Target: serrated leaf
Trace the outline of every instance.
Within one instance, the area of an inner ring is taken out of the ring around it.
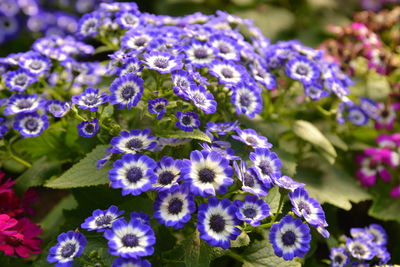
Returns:
[[[193,130],[195,131],[189,132],[181,131],[161,133],[161,137],[174,138],[187,138],[194,139],[211,143],[212,142],[209,136],[207,135],[203,132],[197,129]]]
[[[276,256],[272,247],[268,239],[261,241],[256,241],[252,244],[241,254],[244,260],[243,267],[299,267],[302,265],[298,262],[294,261],[286,261],[282,258]]]
[[[46,187],[62,189],[82,187],[99,185],[108,183],[108,171],[111,167],[111,164],[108,163],[99,170],[97,169],[96,165],[97,161],[103,157],[108,146],[106,145],[99,145],[91,152],[87,154],[85,158],[84,158],[68,170],[62,175],[56,179],[50,181],[45,184]]]
[[[306,188],[312,197],[317,199],[321,203],[329,203],[335,206],[346,210],[350,210],[352,206],[352,202],[356,203],[370,199],[371,199],[371,195],[358,185],[355,179],[345,172],[342,167],[328,164],[318,156],[314,155],[307,158],[302,162],[299,163],[298,170],[295,180],[306,184]]]
[[[24,192],[30,187],[42,185],[45,181],[51,177],[51,176],[60,172],[60,163],[56,161],[48,161],[47,157],[43,157],[38,160],[28,169],[21,175],[16,179],[16,183],[15,185],[18,192]]]
[[[292,127],[293,132],[299,137],[308,142],[327,153],[329,155],[334,158],[336,158],[337,154],[335,149],[328,139],[322,134],[318,128],[317,128],[311,123],[307,121],[302,120],[298,120],[296,121],[295,121]]]

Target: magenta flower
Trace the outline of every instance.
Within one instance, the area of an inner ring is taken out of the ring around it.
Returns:
[[[378,129],[383,129],[392,130],[395,122],[397,118],[396,112],[400,107],[400,103],[396,103],[391,105],[386,105],[382,103],[378,103],[379,115],[380,115],[378,119],[376,120],[375,124],[375,128]]]

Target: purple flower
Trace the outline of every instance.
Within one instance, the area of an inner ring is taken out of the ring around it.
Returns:
[[[153,69],[161,73],[169,73],[175,70],[181,69],[182,67],[182,62],[180,58],[178,58],[171,54],[167,53],[152,51],[152,52],[144,54],[143,56],[145,60],[144,62],[149,69]]]
[[[236,213],[236,217],[240,220],[248,223],[253,226],[258,226],[262,220],[270,215],[270,208],[268,204],[263,200],[255,196],[251,195],[246,195],[244,202],[236,199],[233,203],[238,209]]]
[[[262,197],[266,196],[268,191],[267,187],[271,187],[271,184],[267,184],[263,183],[260,179],[260,175],[257,170],[253,167],[251,168],[247,168],[246,164],[244,161],[240,161],[240,165],[238,165],[234,160],[233,164],[235,169],[236,174],[241,182],[242,182],[242,186],[241,188],[242,190],[258,196]]]
[[[72,97],[72,103],[78,105],[79,108],[84,109],[88,109],[93,112],[98,110],[98,106],[107,102],[108,98],[108,96],[104,93],[99,94],[99,89],[87,88],[84,92],[78,95]]]
[[[143,150],[149,150],[154,148],[157,144],[156,137],[150,135],[150,129],[138,130],[140,129],[134,129],[129,132],[127,131],[122,131],[119,136],[111,138],[110,144],[112,145],[112,153],[129,153],[134,154]]]
[[[28,113],[36,111],[36,110],[42,106],[43,102],[41,101],[40,100],[36,94],[30,95],[14,94],[8,99],[8,102],[7,106],[4,111],[4,115],[8,115],[22,113]]]
[[[32,113],[21,113],[16,116],[15,121],[13,125],[15,129],[19,131],[22,136],[26,137],[30,137],[37,136],[41,134],[43,130],[47,129],[49,125],[48,119],[46,115],[40,116],[38,113],[34,112]]]
[[[140,76],[133,74],[126,74],[115,79],[112,83],[110,87],[110,91],[112,94],[109,99],[111,104],[117,104],[117,107],[121,109],[126,106],[129,110],[133,106],[137,105],[141,98],[144,90],[143,85],[144,82]]]
[[[189,99],[193,102],[195,106],[202,110],[204,113],[209,114],[215,113],[217,108],[217,103],[214,99],[214,96],[210,93],[206,91],[205,87],[204,87],[200,85],[198,86],[192,86],[187,92],[188,99]]]
[[[248,74],[245,68],[242,66],[229,61],[224,61],[216,60],[211,63],[210,64],[209,69],[209,73],[214,76],[218,78],[219,82],[220,83],[230,85],[236,85],[245,80],[248,78]]]
[[[225,135],[232,131],[234,131],[238,128],[238,124],[239,124],[237,121],[233,122],[225,122],[215,123],[211,121],[207,123],[207,131],[211,132],[215,132],[219,135]]]
[[[278,178],[282,175],[280,171],[282,164],[277,154],[273,152],[266,148],[256,148],[255,151],[250,153],[250,159],[254,164],[255,169],[257,169],[261,176],[260,177],[263,182],[269,184],[273,183],[274,179]]]
[[[78,133],[80,136],[85,137],[92,137],[96,135],[99,129],[99,125],[97,117],[90,121],[84,121],[80,123],[77,125]]]
[[[78,26],[78,31],[77,33],[81,38],[90,37],[97,35],[99,27],[101,26],[100,17],[97,13],[93,12],[94,13],[89,13],[82,16],[79,21]]]
[[[341,247],[337,247],[339,248],[332,248],[330,252],[331,265],[329,266],[334,267],[345,267],[349,265],[350,263],[350,257],[348,253],[345,248]]]
[[[92,216],[89,217],[85,219],[85,222],[81,224],[82,229],[86,229],[89,231],[95,230],[98,232],[104,232],[107,228],[111,228],[112,223],[120,217],[124,212],[125,211],[119,211],[117,207],[113,205],[108,208],[109,209],[103,210],[97,209],[93,211]]]
[[[5,83],[8,88],[9,86],[9,90],[14,91],[24,91],[28,86],[37,81],[37,80],[38,79],[33,76],[32,76],[26,71],[22,69],[17,69],[19,70],[11,71],[5,73]]]
[[[237,114],[244,114],[250,118],[254,118],[255,114],[261,113],[262,107],[262,100],[259,87],[253,84],[249,83],[244,83],[240,82],[240,83],[233,87],[233,93],[231,99],[232,104],[235,106]]]
[[[194,66],[199,68],[208,66],[215,58],[216,52],[215,48],[211,47],[208,43],[201,42],[195,39],[194,39],[190,44],[185,47],[186,60]]]
[[[158,98],[156,99],[149,99],[148,102],[148,109],[150,113],[157,114],[157,119],[159,119],[159,120],[165,115],[166,111],[166,107],[168,104],[168,100],[164,98]]]
[[[263,136],[259,136],[255,130],[251,129],[246,129],[242,130],[238,128],[237,127],[236,132],[239,135],[232,135],[232,138],[242,142],[247,145],[251,146],[254,148],[272,148],[272,144],[268,142],[267,138]]]
[[[189,132],[193,131],[194,128],[198,128],[200,125],[199,116],[197,113],[193,112],[177,112],[175,116],[179,119],[178,120],[175,125],[176,125],[176,127],[184,131]]]
[[[49,70],[51,66],[51,62],[48,58],[43,56],[36,52],[31,51],[22,55],[19,59],[19,64],[21,68],[27,71],[32,75],[39,75],[45,73]]]
[[[169,190],[176,187],[180,187],[178,182],[182,179],[181,172],[182,167],[184,166],[182,160],[175,160],[168,156],[163,156],[159,162],[158,161],[157,166],[154,170],[154,172],[157,176],[157,180],[156,183],[152,185],[153,188],[160,191]]]
[[[309,84],[312,83],[318,79],[320,75],[320,71],[316,63],[307,59],[307,58],[302,56],[298,56],[286,62],[286,66],[285,70],[287,75],[293,79],[298,80],[305,84]]]
[[[69,231],[67,233],[63,233],[58,236],[57,239],[58,242],[57,245],[50,248],[48,258],[47,256],[47,261],[51,263],[56,263],[55,266],[59,267],[63,267],[72,266],[74,257],[79,257],[82,253],[87,243],[87,241],[83,234],[79,232]]]
[[[67,113],[70,109],[70,104],[67,102],[62,102],[58,100],[47,100],[45,105],[44,107],[46,111],[46,112],[50,113],[55,117],[62,117],[67,114]]]

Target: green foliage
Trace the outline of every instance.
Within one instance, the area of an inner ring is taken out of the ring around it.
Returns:
[[[268,194],[264,197],[262,197],[268,204],[270,206],[270,210],[271,214],[273,214],[277,212],[279,205],[280,198],[281,196],[278,187],[274,187],[270,189],[269,188]]]
[[[197,129],[196,129],[191,132],[178,131],[174,132],[163,132],[160,137],[175,138],[188,138],[197,140],[204,141],[211,143],[211,139],[203,132]]]
[[[81,187],[92,186],[104,184],[108,183],[108,171],[111,167],[111,164],[107,164],[101,168],[99,171],[96,166],[97,161],[103,157],[105,153],[107,146],[105,145],[99,145],[91,152],[87,154],[85,158],[80,161],[62,175],[56,179],[49,181],[44,185],[47,187],[60,189]]]
[[[385,221],[394,220],[398,222],[400,222],[400,199],[392,199],[389,197],[382,194],[381,194],[375,198],[373,204],[367,213],[371,216]]]

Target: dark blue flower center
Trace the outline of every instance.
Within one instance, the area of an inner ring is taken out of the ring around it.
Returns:
[[[89,33],[94,32],[97,26],[97,20],[92,20],[88,21],[88,22],[84,24],[83,32]]]
[[[138,167],[133,167],[127,172],[126,177],[131,183],[135,183],[139,181],[142,177],[143,179],[143,174],[142,170]]]
[[[239,100],[241,105],[245,107],[248,107],[251,103],[251,99],[248,95],[244,94],[242,94],[241,96],[240,94],[240,98]]]
[[[134,16],[130,15],[128,15],[124,17],[124,19],[125,23],[129,25],[133,25],[135,24],[137,20]]]
[[[203,183],[212,183],[214,181],[215,175],[214,171],[210,169],[206,168],[204,168],[200,170],[198,174],[199,178],[199,180]]]
[[[255,183],[255,179],[254,178],[250,173],[246,172],[244,175],[244,185],[248,187],[254,187]]]
[[[95,129],[95,127],[93,123],[90,123],[86,124],[84,128],[86,133],[93,133]]]
[[[298,66],[296,69],[296,73],[300,75],[303,75],[304,76],[308,74],[309,70],[306,66],[302,65]]]
[[[215,215],[212,215],[209,222],[209,226],[214,232],[219,233],[223,231],[224,231],[226,222],[225,221],[225,220],[222,215],[217,214],[213,214]]]
[[[24,99],[24,100],[19,101],[17,105],[18,108],[21,109],[26,109],[31,107],[32,106],[32,102],[28,100]]]
[[[37,129],[39,126],[39,124],[36,118],[31,118],[27,119],[24,125],[27,130],[32,132],[37,130]]]
[[[281,240],[282,238],[282,243],[286,246],[290,246],[294,245],[296,240],[296,236],[293,232],[289,230],[289,231],[286,232],[282,235]]]
[[[257,145],[258,143],[257,139],[251,136],[247,136],[249,137],[246,137],[246,141],[249,143],[253,145]]]
[[[189,87],[189,83],[187,79],[183,78],[181,78],[177,80],[176,85],[178,87],[182,89],[185,89]]]
[[[301,201],[298,205],[298,207],[300,211],[304,210],[307,214],[310,214],[311,212],[309,204],[305,202]]]
[[[34,70],[38,70],[41,69],[41,68],[43,64],[41,61],[35,60],[33,61],[29,64],[29,68]]]
[[[154,109],[157,113],[162,112],[160,111],[164,110],[164,106],[165,108],[164,104],[160,104],[162,103],[158,104],[157,104]]]
[[[222,54],[226,54],[230,52],[230,49],[228,45],[224,44],[220,44],[219,47],[219,49]]]
[[[139,149],[143,147],[143,143],[140,139],[136,138],[134,138],[130,139],[126,144],[126,147],[129,149],[136,150],[134,149]]]
[[[98,227],[101,227],[110,225],[111,221],[112,221],[113,217],[109,215],[103,215],[96,218],[95,223]]]
[[[147,38],[143,37],[141,37],[137,38],[134,42],[134,43],[137,47],[141,47],[145,45],[147,42]]]
[[[172,172],[168,171],[166,171],[162,172],[159,176],[159,179],[158,180],[160,184],[165,185],[169,185],[171,183],[175,176]]]
[[[87,96],[84,100],[84,103],[89,106],[96,104],[98,101],[98,97],[95,95],[91,95]]]
[[[208,57],[208,54],[207,49],[203,48],[197,48],[194,52],[194,56],[198,59],[204,59]]]
[[[206,100],[205,96],[202,94],[199,93],[193,96],[193,98],[194,102],[201,105],[204,105]]]
[[[131,86],[127,85],[128,86],[124,86],[121,91],[121,97],[126,100],[128,100],[132,98],[135,94],[135,88]]]
[[[184,116],[183,116],[181,120],[182,124],[187,126],[191,125],[192,121],[192,118],[190,116],[186,115]]]
[[[260,162],[258,167],[261,169],[262,174],[266,175],[270,175],[273,171],[273,170],[269,161],[268,160],[264,160]]]
[[[358,245],[356,244],[352,249],[352,255],[358,258],[358,257],[361,258],[366,254],[366,250],[360,245],[362,244]]]
[[[75,253],[76,249],[76,245],[72,243],[68,243],[64,245],[61,250],[61,256],[64,258],[68,258],[70,257]]]
[[[17,76],[17,78],[15,78],[14,82],[16,85],[23,86],[26,84],[28,79],[26,75],[21,75]]]
[[[166,58],[156,58],[158,59],[154,60],[154,65],[159,68],[163,69],[167,68],[169,64],[169,60]]]
[[[183,201],[181,199],[177,198],[174,198],[170,200],[168,204],[168,212],[171,214],[179,214],[182,210],[183,205]]]
[[[342,255],[336,255],[333,260],[333,262],[339,264],[343,263],[344,259]]]
[[[126,234],[121,240],[122,244],[126,247],[134,247],[138,246],[139,242],[139,240],[137,236],[133,234]]]
[[[249,218],[253,218],[257,215],[257,211],[253,208],[247,208],[243,210],[243,215],[244,213],[245,217]]]
[[[231,78],[233,77],[233,73],[231,69],[227,68],[223,68],[221,71],[221,73],[224,77],[225,78]]]

